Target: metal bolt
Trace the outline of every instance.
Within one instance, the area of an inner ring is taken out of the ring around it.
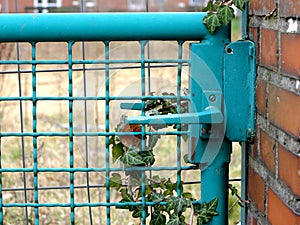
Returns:
[[[209,96],[209,101],[214,102],[216,101],[216,95],[212,94],[210,95]]]

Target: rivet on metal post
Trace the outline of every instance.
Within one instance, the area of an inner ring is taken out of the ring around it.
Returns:
[[[216,101],[216,95],[212,94],[209,96],[209,101],[214,102]]]

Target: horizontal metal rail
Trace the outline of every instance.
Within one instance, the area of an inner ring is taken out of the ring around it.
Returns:
[[[118,41],[157,40],[198,40],[207,39],[211,36],[203,23],[203,19],[206,13],[199,13],[104,13],[100,14],[94,13],[83,14],[77,13],[64,14],[60,13],[51,14],[0,14],[0,42],[38,42],[43,41],[47,42],[56,41]]]

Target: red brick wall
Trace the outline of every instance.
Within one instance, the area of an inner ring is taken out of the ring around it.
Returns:
[[[249,37],[256,42],[257,54],[257,82],[256,87],[257,125],[257,133],[255,143],[249,151],[248,184],[248,197],[251,202],[247,211],[247,225],[254,225],[300,225],[300,19],[300,0],[250,0],[249,11]],[[297,29],[292,30],[289,24],[298,24]]]

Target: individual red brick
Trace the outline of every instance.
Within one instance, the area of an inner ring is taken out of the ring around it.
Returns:
[[[263,179],[251,168],[249,168],[248,173],[248,192],[250,197],[261,212],[263,213],[265,212],[264,207],[264,196],[265,184]]]
[[[300,196],[300,172],[299,174],[300,168],[300,157],[290,152],[283,147],[283,146],[279,145],[278,148],[278,162],[279,178],[285,182],[291,189],[296,195]]]
[[[299,225],[300,220],[298,216],[293,213],[271,189],[268,189],[268,218],[269,222],[273,225]]]
[[[275,0],[253,0],[249,1],[249,8],[250,14],[261,15],[266,15],[273,11],[275,8],[276,7]]]
[[[266,103],[267,99],[266,88],[266,82],[260,79],[257,79],[256,84],[256,103],[257,111],[260,113],[265,115],[266,113]]]
[[[262,29],[261,34],[261,60],[262,64],[268,67],[272,68],[276,68],[278,67],[277,54],[278,56],[277,51],[278,48],[277,43],[277,31],[269,29]]]
[[[284,17],[298,17],[300,14],[300,1],[298,0],[280,0],[280,15]]]
[[[264,162],[268,168],[272,173],[275,173],[275,142],[268,134],[261,130],[260,133],[260,150],[262,158]]]
[[[300,102],[300,97],[293,93],[279,88],[275,86],[270,84],[269,89],[268,103],[269,117],[272,122],[279,127],[298,138],[300,137],[300,106],[299,108]]]
[[[288,73],[294,75],[300,76],[300,60],[299,62],[300,56],[300,34],[282,33],[281,38],[281,52],[282,56],[281,58],[282,70],[284,73]],[[300,15],[300,11],[298,14]],[[300,0],[299,3],[300,5]]]

